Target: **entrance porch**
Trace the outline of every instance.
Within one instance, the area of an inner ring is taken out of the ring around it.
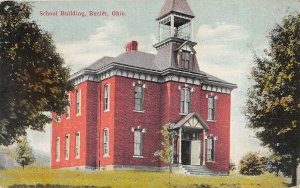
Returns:
[[[205,155],[206,157],[205,150],[205,140],[206,134],[208,127],[197,113],[190,113],[173,126],[172,131],[174,132],[173,143],[173,164],[182,165],[205,165],[205,160],[206,162]]]

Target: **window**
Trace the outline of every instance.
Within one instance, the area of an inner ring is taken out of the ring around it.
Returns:
[[[183,61],[182,59],[183,63],[183,69],[185,70],[189,70],[190,55],[190,53],[188,52],[183,52]]]
[[[144,109],[144,101],[143,97],[144,99],[143,94],[144,96],[143,92],[143,88],[142,84],[139,84],[135,86],[135,110],[139,111],[143,111]]]
[[[110,103],[109,98],[110,93],[109,90],[109,85],[105,85],[104,88],[104,111],[109,111],[109,101]]]
[[[207,151],[208,149],[207,153],[208,157],[208,161],[214,161],[215,159],[215,142],[214,137],[208,137],[208,146]]]
[[[208,120],[215,120],[215,114],[216,100],[215,96],[209,96],[208,99]]]
[[[77,90],[76,93],[76,115],[80,115],[81,113],[81,90]]]
[[[182,88],[181,91],[181,113],[184,114],[188,114],[190,110],[191,102],[191,92],[189,88]]]
[[[70,116],[70,108],[71,104],[70,99],[70,94],[68,94],[68,103],[69,103],[67,107],[65,108],[66,114],[66,118],[69,118]]]
[[[57,137],[56,140],[56,161],[60,161],[60,137]]]
[[[103,150],[104,156],[108,156],[109,154],[109,131],[106,127],[106,129],[104,129],[103,134]]]
[[[80,134],[81,133],[77,132],[75,134],[75,158],[78,159],[80,158]]]
[[[61,116],[57,116],[57,122],[61,122]]]
[[[68,160],[69,159],[69,155],[70,141],[70,135],[68,134],[66,135],[65,150],[65,160]]]
[[[134,132],[134,156],[142,156],[142,131],[140,129],[136,129]]]

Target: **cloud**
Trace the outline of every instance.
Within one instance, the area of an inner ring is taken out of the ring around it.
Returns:
[[[104,56],[116,56],[120,54],[125,51],[125,47],[126,43],[132,40],[137,40],[140,45],[140,50],[148,52],[154,52],[154,49],[148,47],[148,44],[155,44],[155,39],[154,34],[146,36],[136,36],[132,39],[132,35],[127,27],[116,21],[107,21],[101,26],[96,29],[94,33],[89,36],[84,40],[62,42],[57,44],[57,48],[64,58],[66,63],[71,69],[73,72],[81,69],[89,65],[98,59]]]
[[[197,36],[197,41],[200,41],[199,45],[197,45],[196,50],[198,53],[197,55],[200,69],[209,71],[209,72],[218,76],[228,77],[229,79],[236,80],[232,79],[232,75],[243,74],[248,70],[249,66],[249,62],[252,57],[252,52],[246,45],[246,40],[250,37],[246,30],[242,27],[238,25],[229,24],[223,23],[218,23],[213,25],[203,25],[198,29]]]
[[[239,40],[248,38],[248,34],[241,26],[230,24],[222,23],[218,23],[214,25],[203,25],[198,29],[197,36],[199,39],[213,41],[222,41],[227,42]]]

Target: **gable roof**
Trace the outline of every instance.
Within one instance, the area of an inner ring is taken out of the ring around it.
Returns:
[[[142,68],[157,70],[158,69],[154,63],[152,63],[156,55],[148,53],[139,51],[128,51],[130,52],[125,52],[115,57],[104,57],[98,60],[91,65],[86,68],[87,69],[93,70],[97,70],[106,66],[112,63],[116,63]]]
[[[187,16],[194,17],[194,15],[188,3],[187,4],[187,0],[166,0],[162,8],[161,9],[160,13],[157,19],[159,19],[173,12],[179,13]]]
[[[209,128],[199,115],[198,113],[194,112],[192,113],[191,113],[187,115],[174,125],[173,129],[176,129],[181,127],[185,125],[191,118],[195,117],[198,121],[199,124],[200,124],[203,129],[208,130]],[[198,130],[199,129],[201,129],[199,125]],[[194,128],[198,128],[196,127],[191,127]]]

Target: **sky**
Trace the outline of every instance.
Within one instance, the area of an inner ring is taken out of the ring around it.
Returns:
[[[247,88],[251,86],[248,79],[252,64],[254,54],[263,55],[263,50],[268,48],[269,33],[276,24],[280,24],[285,16],[300,11],[300,0],[226,0],[187,0],[195,16],[193,20],[193,40],[198,43],[196,47],[198,62],[201,70],[218,77],[229,82],[237,84],[238,88],[232,91],[231,122],[231,159],[237,164],[243,155],[249,152],[257,152],[266,153],[267,149],[260,146],[260,142],[255,137],[254,131],[246,127],[247,122],[243,112],[247,98]],[[157,53],[152,45],[156,43],[158,38],[158,24],[155,20],[165,0],[108,0],[90,1],[39,1],[33,2],[33,10],[32,19],[36,20],[40,27],[51,33],[58,51],[64,57],[66,65],[74,72],[84,68],[103,56],[116,56],[125,51],[125,44],[132,40],[137,40],[141,51],[152,53]],[[44,133],[29,131],[29,139],[35,149],[50,153],[51,126],[47,125]],[[126,16],[44,16],[40,14],[46,11],[50,12],[61,11],[76,11],[89,13],[89,11],[107,11],[110,15],[111,11],[123,12]]]

